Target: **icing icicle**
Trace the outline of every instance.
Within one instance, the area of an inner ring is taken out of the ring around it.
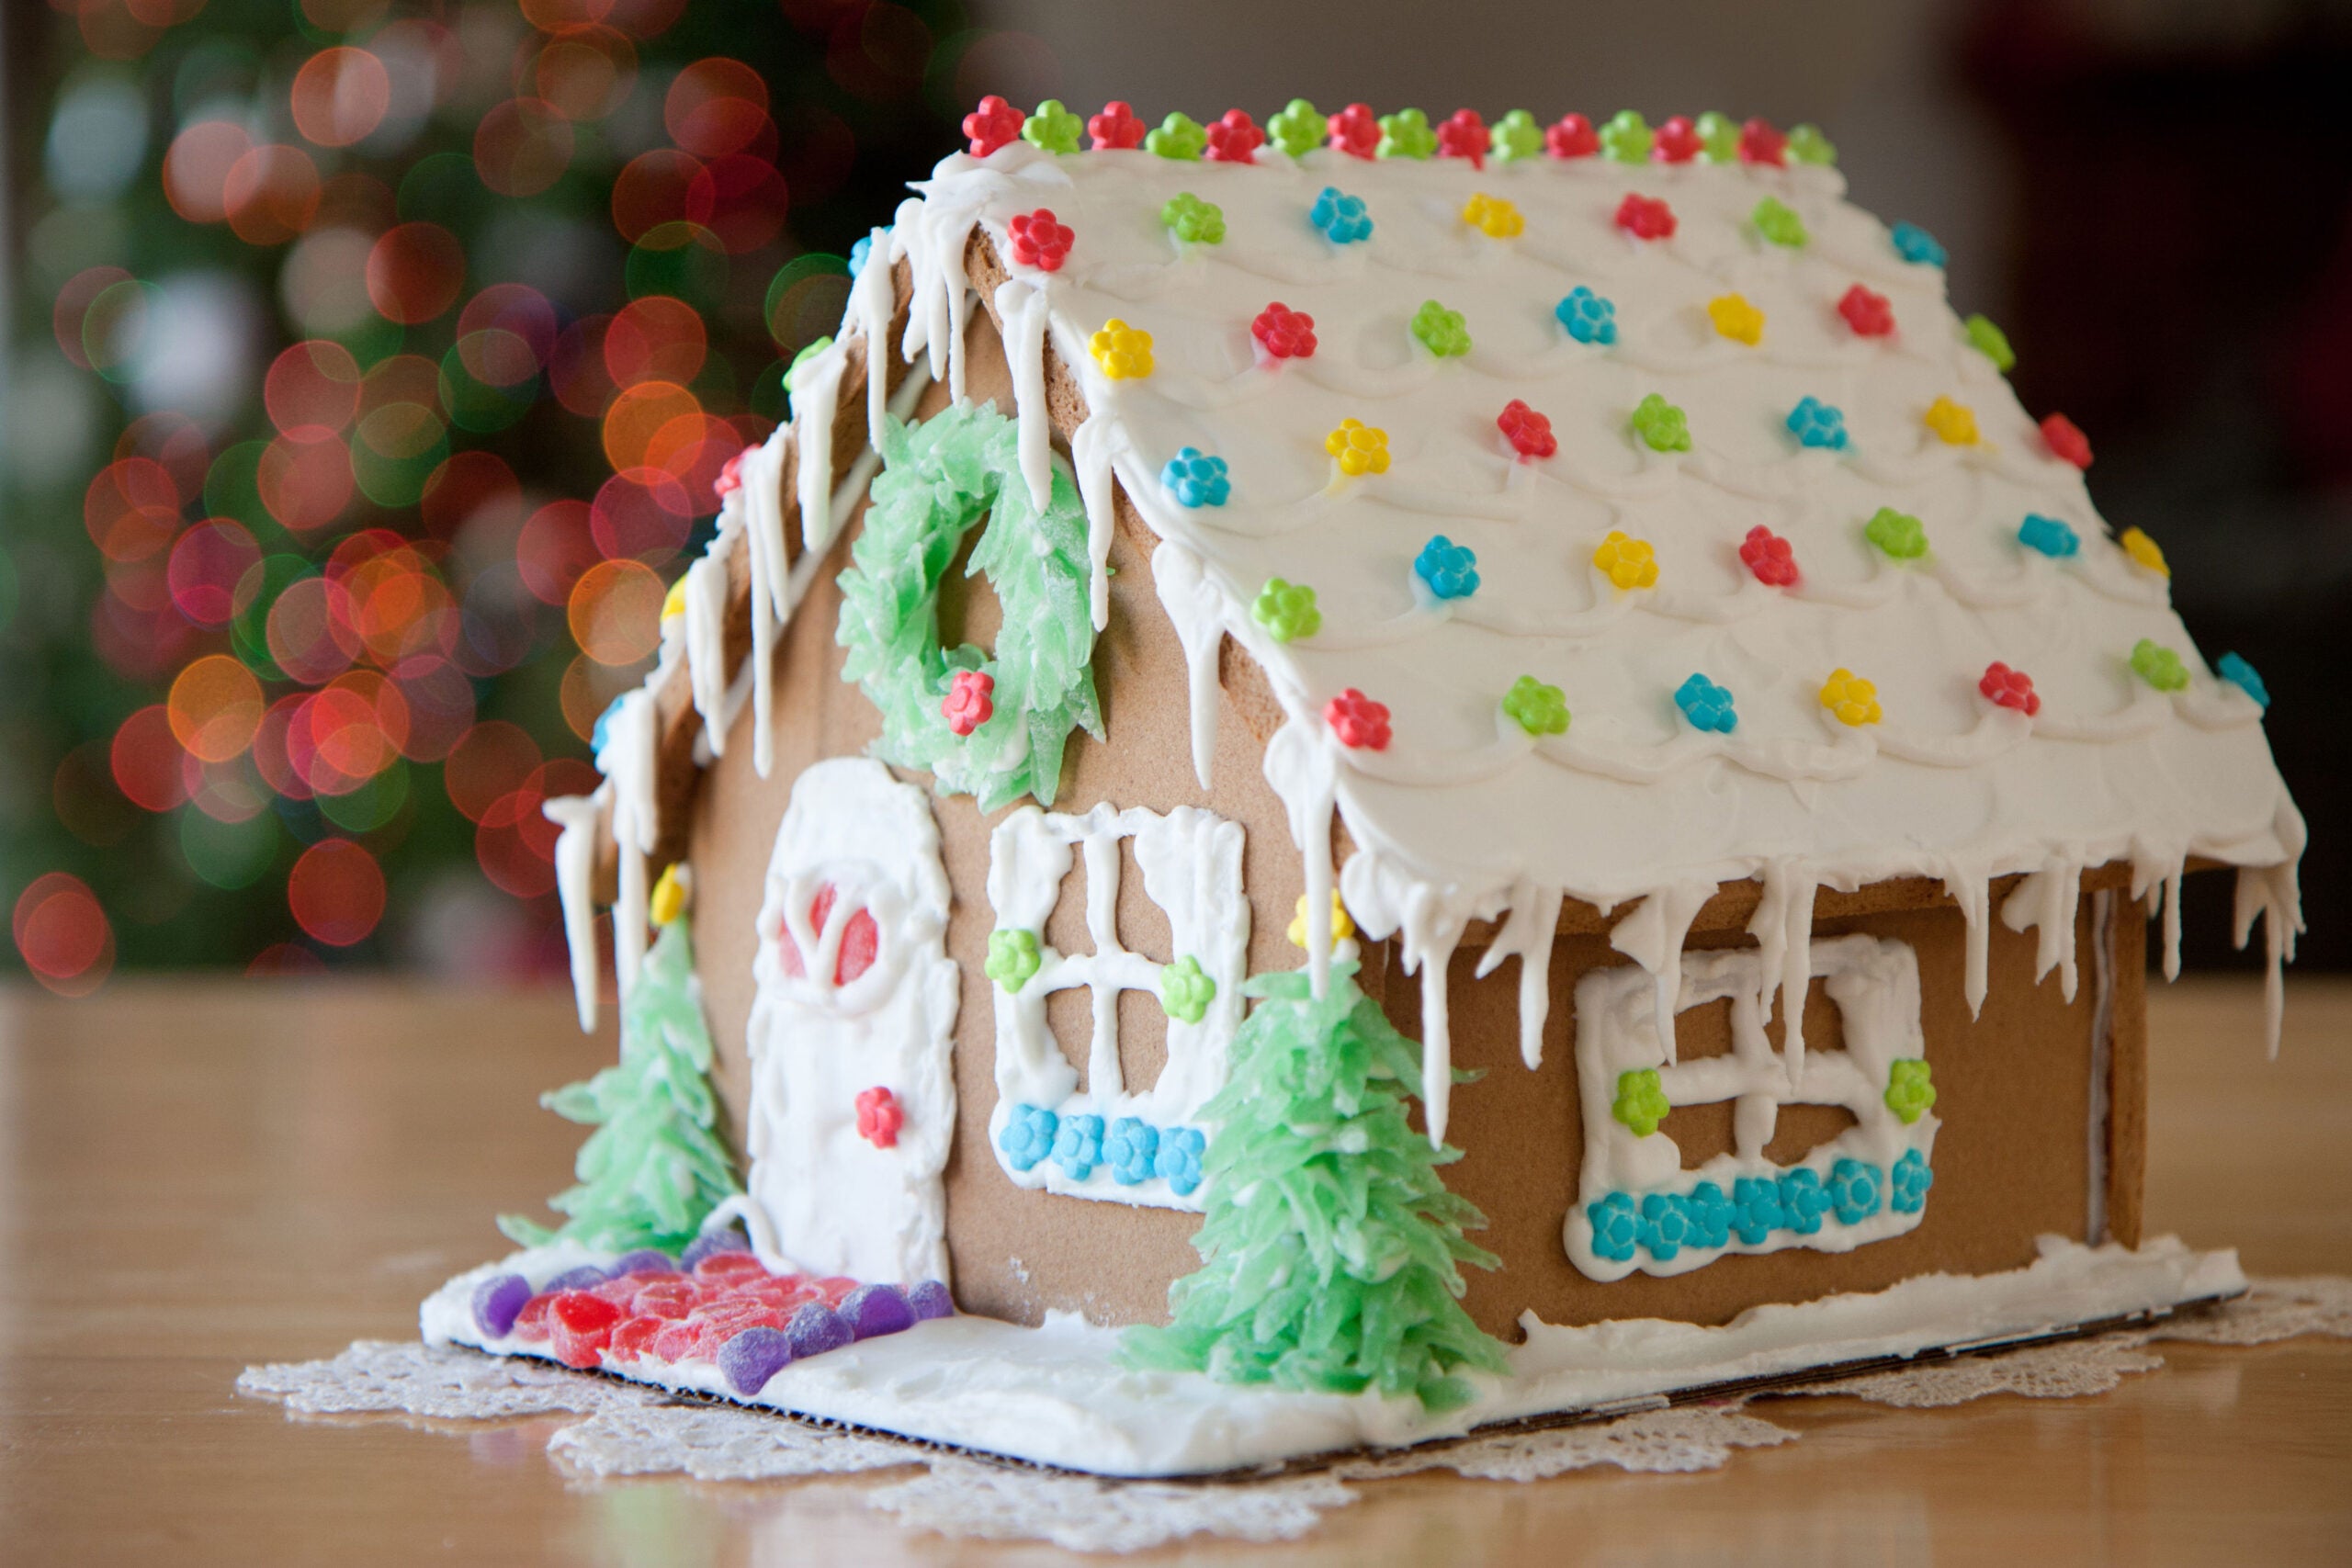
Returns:
[[[1716,890],[1713,883],[1674,882],[1647,894],[1630,914],[1617,921],[1610,932],[1611,947],[1631,958],[1654,977],[1657,1035],[1668,1064],[1676,1060],[1675,1020],[1680,993],[1684,942],[1693,919]]]
[[[1268,745],[1264,765],[1268,781],[1284,805],[1294,841],[1303,855],[1307,967],[1314,998],[1320,1001],[1328,993],[1333,938],[1331,910],[1334,874],[1330,847],[1338,783],[1331,748],[1319,727],[1294,718],[1278,730]]]
[[[844,346],[838,343],[800,367],[798,386],[791,397],[797,447],[797,492],[804,548],[811,555],[821,556],[831,544],[836,518],[833,506],[833,432],[840,382],[848,363]],[[778,605],[778,620],[788,618],[788,607]]]
[[[1812,928],[1818,882],[1794,862],[1773,862],[1766,867],[1762,876],[1763,895],[1747,928],[1759,944],[1759,988],[1757,999],[1758,1027],[1770,1019],[1775,996],[1780,997],[1783,1023],[1783,1044],[1792,1090],[1802,1088],[1804,1064],[1804,1016],[1812,976]]]
[[[600,788],[596,795],[552,797],[542,804],[543,816],[561,829],[553,855],[578,1019],[583,1033],[594,1031],[598,1013],[598,971],[592,895],[600,797],[608,797],[609,791]]]
[[[1187,661],[1191,749],[1197,781],[1204,790],[1210,788],[1218,705],[1218,660],[1225,635],[1222,592],[1205,580],[1198,557],[1181,544],[1164,543],[1153,553],[1154,581],[1158,596],[1176,632]]]
[[[2037,931],[2035,979],[2038,984],[2054,965],[2060,970],[2063,998],[2072,1003],[2078,987],[2075,933],[2075,916],[2082,867],[2079,862],[2062,859],[2022,878],[2004,902],[1999,917],[2006,927],[2021,935],[2030,926]]]
[[[691,698],[713,758],[725,754],[727,676],[724,654],[729,557],[743,532],[741,503],[730,503],[709,549],[687,568],[684,600],[686,657]]]
[[[1964,921],[1964,996],[1973,1018],[1979,1016],[1988,990],[1990,875],[1980,866],[1954,866],[1947,869],[1942,881],[1947,893],[1959,904]]]
[[[1098,633],[1107,628],[1109,614],[1109,581],[1108,559],[1116,523],[1113,486],[1113,427],[1107,420],[1090,417],[1076,429],[1070,443],[1075,475],[1089,523],[1090,602],[1094,628]]]
[[[1513,955],[1521,959],[1519,1001],[1521,1059],[1531,1071],[1541,1066],[1544,1032],[1548,1016],[1551,989],[1551,960],[1563,902],[1562,889],[1521,879],[1513,889],[1509,913],[1503,926],[1480,957],[1473,977],[1484,978]]]
[[[996,291],[995,305],[1003,324],[1003,341],[1014,393],[1019,464],[1034,504],[1042,510],[1049,499],[1052,474],[1051,457],[1052,424],[1046,399],[1044,359],[1047,319],[1046,298],[1042,288],[1018,277],[1007,279]]]
[[[618,857],[618,897],[614,915],[616,982],[625,1001],[636,981],[647,944],[649,884],[647,861],[659,837],[654,778],[658,770],[657,705],[652,689],[641,687],[620,697],[609,716],[606,743],[596,758],[610,787],[612,833]]]

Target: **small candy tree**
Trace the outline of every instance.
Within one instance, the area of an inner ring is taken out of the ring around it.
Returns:
[[[1260,976],[1247,988],[1261,1000],[1233,1042],[1231,1081],[1201,1112],[1216,1128],[1204,1159],[1206,1220],[1194,1240],[1204,1266],[1170,1288],[1171,1325],[1129,1331],[1123,1354],[1138,1369],[1202,1371],[1222,1381],[1324,1392],[1415,1394],[1432,1411],[1459,1406],[1472,1396],[1459,1370],[1505,1371],[1500,1345],[1479,1330],[1461,1306],[1461,1262],[1493,1269],[1498,1260],[1463,1235],[1486,1222],[1476,1207],[1446,1190],[1435,1168],[1461,1157],[1457,1149],[1436,1150],[1408,1122],[1408,1097],[1420,1081],[1420,1053],[1353,984],[1353,964],[1335,964],[1327,998],[1314,999],[1305,973]]]

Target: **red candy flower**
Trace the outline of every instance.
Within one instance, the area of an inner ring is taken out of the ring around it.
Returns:
[[[1672,237],[1677,228],[1677,220],[1666,200],[1628,193],[1615,213],[1615,224],[1635,237],[1645,241]]]
[[[1592,156],[1600,151],[1598,134],[1586,116],[1570,112],[1546,130],[1545,140],[1546,152],[1549,156],[1560,159],[1573,159]]]
[[[1235,107],[1204,128],[1205,139],[1204,157],[1209,160],[1250,164],[1255,150],[1265,143],[1265,135],[1247,112]]]
[[[1868,337],[1890,335],[1894,326],[1889,299],[1857,282],[1841,297],[1837,308],[1857,335]]]
[[[1514,400],[1506,405],[1498,419],[1498,425],[1521,458],[1550,457],[1557,452],[1557,442],[1547,416],[1532,409],[1522,400]]]
[[[1019,138],[1026,117],[1000,96],[989,95],[983,97],[978,108],[963,119],[963,130],[969,141],[969,151],[974,157],[985,157]]]
[[[1013,258],[1017,264],[1046,272],[1058,271],[1074,241],[1074,231],[1057,221],[1050,209],[1040,209],[1029,213],[1016,215],[1008,220],[1008,228],[1012,239]]]
[[[1087,124],[1094,150],[1132,150],[1141,146],[1146,133],[1145,124],[1134,115],[1130,104],[1121,99],[1108,102],[1102,111],[1090,118]]]
[[[1800,574],[1790,541],[1773,533],[1769,527],[1760,525],[1751,528],[1739,547],[1739,557],[1758,581],[1772,587],[1792,587],[1799,581]]]
[[[976,728],[989,721],[993,713],[992,700],[993,678],[981,671],[961,671],[953,679],[949,694],[943,701],[941,710],[951,730],[959,737],[968,737]]]
[[[1678,115],[1670,118],[1658,127],[1654,136],[1651,155],[1655,161],[1667,164],[1681,164],[1690,162],[1698,154],[1701,145],[1694,123],[1689,117]]]
[[[1368,105],[1355,102],[1329,118],[1328,124],[1328,142],[1333,149],[1354,157],[1369,160],[1374,157],[1382,135],[1376,118]]]
[[[1467,158],[1476,169],[1483,169],[1484,158],[1489,147],[1489,129],[1474,109],[1461,108],[1435,129],[1440,156]]]
[[[1980,682],[1979,688],[1982,694],[1997,705],[2021,712],[2029,716],[2037,715],[2041,705],[2030,677],[2025,672],[1996,660],[1988,665]]]
[[[2092,451],[2086,436],[2070,419],[2061,413],[2052,413],[2041,422],[2040,430],[2052,454],[2081,469],[2087,468],[2092,460]]]
[[[747,446],[741,449],[725,462],[714,482],[714,493],[721,498],[741,488],[741,467],[752,449]]]
[[[1278,301],[1271,304],[1251,321],[1251,333],[1268,355],[1277,359],[1306,358],[1314,355],[1317,346],[1312,316],[1294,310]]]
[[[876,1086],[860,1092],[855,1099],[857,1134],[877,1148],[893,1148],[905,1121],[903,1110],[889,1089]]]
[[[1391,739],[1389,708],[1350,687],[1330,700],[1325,711],[1326,720],[1341,744],[1351,749],[1385,750]]]
[[[1762,164],[1778,167],[1784,165],[1787,137],[1762,118],[1751,118],[1742,126],[1737,155],[1743,164]]]

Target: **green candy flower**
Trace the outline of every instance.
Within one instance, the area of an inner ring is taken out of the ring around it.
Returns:
[[[1266,128],[1270,141],[1283,152],[1293,157],[1301,157],[1322,144],[1328,133],[1329,121],[1307,99],[1295,98],[1270,119]]]
[[[1037,933],[1024,929],[1001,929],[990,932],[984,973],[1010,994],[1017,994],[1039,970],[1042,962]]]
[[[1662,1089],[1659,1072],[1655,1067],[1623,1072],[1618,1077],[1616,1094],[1611,1114],[1640,1138],[1653,1134],[1672,1109]]]
[[[1565,734],[1571,721],[1561,688],[1539,681],[1532,675],[1521,675],[1501,701],[1502,712],[1530,736]]]
[[[1661,394],[1654,392],[1645,396],[1636,407],[1631,417],[1632,427],[1650,449],[1660,452],[1690,450],[1692,446],[1684,411],[1668,401]]]
[[[1932,1085],[1929,1063],[1922,1059],[1898,1058],[1891,1062],[1889,1080],[1883,1098],[1890,1110],[1906,1125],[1916,1123],[1935,1103],[1938,1092]]]
[[[1434,299],[1423,302],[1411,320],[1410,331],[1432,354],[1440,357],[1462,356],[1469,352],[1471,342],[1462,312],[1447,309]]]
[[[1866,538],[1891,558],[1901,560],[1917,559],[1927,554],[1928,543],[1923,525],[1917,517],[1883,505],[1869,520],[1864,528]]]
[[[1490,155],[1497,162],[1505,164],[1540,155],[1544,152],[1544,131],[1528,111],[1513,108],[1491,128],[1489,137]]]
[[[1774,197],[1767,196],[1758,203],[1751,215],[1751,221],[1764,239],[1774,244],[1791,248],[1800,247],[1806,243],[1808,236],[1804,221],[1794,210]]]
[[[1278,578],[1272,578],[1253,603],[1252,616],[1278,644],[1314,636],[1322,623],[1313,587],[1294,584]]]
[[[1796,125],[1789,132],[1786,146],[1787,155],[1800,164],[1826,166],[1835,165],[1838,154],[1837,149],[1818,126],[1808,122]]]
[[[1417,108],[1407,108],[1394,114],[1380,116],[1377,121],[1382,132],[1375,156],[1382,158],[1396,157],[1425,160],[1432,156],[1436,147],[1436,139],[1424,112]]]
[[[1736,162],[1741,133],[1740,125],[1729,117],[1715,111],[1707,111],[1698,117],[1694,129],[1700,142],[1702,159],[1711,164],[1728,164]]]
[[[1159,993],[1164,1010],[1170,1019],[1197,1026],[1203,1020],[1217,990],[1215,980],[1204,973],[1196,958],[1187,953],[1160,970]]]
[[[1146,136],[1146,151],[1161,157],[1180,161],[1199,161],[1206,146],[1205,131],[1198,123],[1181,112],[1171,112],[1159,126]]]
[[[1600,130],[1600,139],[1604,155],[1616,162],[1636,164],[1647,162],[1654,141],[1654,135],[1642,115],[1631,109],[1618,111]]]
[[[2015,354],[2005,333],[1988,318],[1981,313],[1970,315],[1963,323],[1966,342],[1986,356],[2005,376],[2016,364]]]
[[[2190,681],[2188,671],[2178,655],[2172,649],[2143,637],[2133,648],[2130,660],[2132,668],[2155,690],[2169,693],[2185,689]]]
[[[1046,152],[1070,155],[1079,152],[1079,140],[1084,127],[1080,118],[1068,111],[1059,100],[1048,98],[1039,103],[1035,110],[1025,119],[1021,133],[1023,140]]]
[[[1180,240],[1189,243],[1220,244],[1226,236],[1226,225],[1220,208],[1188,192],[1181,192],[1163,206],[1160,220]]]

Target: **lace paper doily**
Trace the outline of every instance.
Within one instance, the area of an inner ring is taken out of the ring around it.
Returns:
[[[1134,1552],[1198,1536],[1260,1541],[1295,1539],[1378,1480],[1442,1469],[1476,1479],[1534,1481],[1605,1464],[1641,1473],[1718,1469],[1738,1449],[1792,1442],[1800,1434],[1757,1417],[1739,1400],[1648,1411],[1616,1419],[1349,1459],[1322,1470],[1255,1481],[1121,1482],[988,1461],[891,1438],[847,1433],[764,1412],[676,1400],[657,1389],[570,1372],[541,1362],[403,1342],[360,1341],[330,1360],[249,1368],[237,1382],[242,1393],[280,1400],[299,1415],[398,1414],[444,1419],[497,1420],[560,1413],[584,1416],[553,1434],[548,1451],[564,1472],[584,1479],[677,1472],[703,1481],[776,1481],[920,1466],[922,1474],[847,1495],[906,1526],[961,1538],[1046,1541],[1069,1550]],[[1962,1358],[1783,1391],[1805,1395],[1843,1395],[1905,1408],[1950,1405],[1999,1393],[2056,1398],[2102,1393],[2164,1362],[2144,1347],[2164,1340],[2249,1347],[2311,1333],[2352,1338],[2352,1279],[2320,1277],[2255,1281],[2246,1296],[2211,1311],[2095,1338]]]

